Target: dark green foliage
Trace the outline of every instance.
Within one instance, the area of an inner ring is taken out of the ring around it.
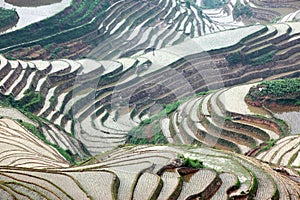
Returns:
[[[277,51],[273,50],[273,46],[270,46],[270,48],[268,48],[253,52],[253,53],[246,55],[245,55],[239,51],[237,52],[232,53],[226,56],[226,59],[230,66],[231,65],[235,65],[240,63],[246,65],[248,64],[254,66],[261,65],[273,61],[273,57],[276,52]]]
[[[226,55],[226,59],[230,65],[234,65],[240,63],[242,63],[243,59],[243,57],[241,53],[240,52],[236,52],[231,54],[227,56]]]
[[[280,80],[266,81],[265,81],[258,85],[256,88],[260,88],[262,89],[253,91],[255,95],[260,96],[266,96],[266,95],[270,96],[281,97],[293,96],[296,95],[297,97],[300,92],[300,79],[278,79]]]
[[[235,18],[242,16],[251,17],[253,14],[249,5],[245,5],[241,4],[239,0],[238,0],[234,7],[233,13]]]
[[[256,176],[255,175],[254,173],[253,176],[253,182],[250,189],[249,193],[250,199],[254,199],[253,198],[255,195],[258,188],[258,181]]]
[[[186,7],[190,9],[191,7],[191,3],[188,1],[186,1]]]
[[[192,159],[188,157],[184,157],[184,155],[180,154],[179,153],[178,158],[180,158],[182,161],[182,166],[185,167],[200,169],[200,168],[204,168],[203,162],[197,159]]]
[[[21,122],[19,123],[29,131],[39,138],[40,139],[44,141],[46,141],[46,137],[38,130],[38,128],[31,124],[23,121],[19,121]]]
[[[202,3],[203,3],[203,7],[206,8],[211,9],[215,8],[219,8],[223,6],[224,6],[224,5],[226,2],[226,0],[203,0]]]
[[[11,26],[17,21],[18,17],[18,15],[16,11],[14,10],[16,9],[8,9],[0,8],[0,28],[7,27],[7,26]]]
[[[14,100],[13,96],[9,96],[4,100],[7,104],[24,111],[29,112],[34,112],[41,108],[43,104],[43,98],[40,92],[34,92],[34,90],[28,90],[25,94],[25,95],[21,100],[17,101]]]
[[[197,93],[197,96],[204,96],[209,94],[213,92],[213,90],[208,91],[202,92]]]
[[[25,97],[24,103],[22,98],[21,101],[19,103],[20,106],[23,110],[31,112],[35,112],[37,109],[41,108],[43,103],[43,99],[41,95],[42,94],[38,92],[36,93],[32,91],[30,91]]]
[[[254,66],[260,65],[263,64],[270,62],[274,61],[273,60],[273,57],[276,51],[270,51],[267,53],[263,54],[259,56],[254,59],[250,60],[249,63],[250,64]]]

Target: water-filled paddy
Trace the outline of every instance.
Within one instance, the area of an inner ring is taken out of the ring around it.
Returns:
[[[274,116],[285,121],[290,126],[292,135],[293,134],[300,134],[300,107],[281,107],[277,108],[272,108],[273,113],[274,111]]]

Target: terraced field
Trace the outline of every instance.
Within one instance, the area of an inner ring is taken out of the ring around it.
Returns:
[[[6,52],[6,55],[16,58],[36,59],[41,58],[76,58],[88,55],[90,57],[98,59],[109,59],[132,55],[136,53],[153,49],[158,49],[178,43],[186,39],[197,37],[226,29],[223,25],[210,19],[207,15],[202,12],[201,8],[194,3],[176,0],[172,0],[138,1],[134,0],[126,1],[111,1],[107,0],[103,1],[98,0],[91,4],[81,0],[74,0],[69,7],[55,16],[37,23],[39,25],[31,25],[19,31],[0,36],[2,42],[0,42],[0,52]],[[48,24],[56,24],[50,29]],[[27,34],[35,31],[34,35]],[[237,27],[234,25],[227,28]]]
[[[290,198],[294,196],[299,196],[300,189],[294,185],[297,183],[288,177],[294,177],[292,170],[288,176],[275,171],[270,167],[253,159],[241,155],[204,148],[187,148],[176,146],[142,146],[138,147],[128,146],[122,148],[118,148],[106,154],[96,157],[80,166],[61,169],[32,169],[6,166],[0,168],[1,184],[1,197],[6,199],[21,198],[31,198],[36,199],[40,198],[61,199],[135,199],[149,199],[153,198],[164,199],[170,198],[173,199],[209,198],[216,199],[239,198],[252,198],[263,199],[276,198],[280,196]],[[195,159],[201,159],[206,167],[205,169],[196,169],[192,170],[183,166],[177,155],[182,153]],[[175,186],[174,181],[178,183]]]
[[[244,5],[249,6],[250,10],[251,10],[252,14],[250,21],[254,22],[259,21],[260,23],[281,22],[295,21],[298,20],[299,6],[299,2],[295,1],[281,1],[255,0],[239,0],[243,6]]]
[[[199,144],[199,142],[206,145],[233,151],[240,153],[246,153],[256,146],[271,139],[275,140],[288,133],[288,126],[277,119],[267,110],[247,105],[244,99],[253,84],[248,85],[243,85],[222,89],[205,96],[194,97],[182,104],[175,110],[169,114],[167,118],[160,120],[160,124],[161,130],[170,143],[181,144]],[[147,129],[147,124],[143,129]]]
[[[289,166],[294,168],[298,170],[300,165],[299,160],[298,150],[299,140],[298,135],[294,135],[292,136],[288,136],[281,139],[275,142],[274,141],[274,146],[273,146],[268,149],[262,147],[261,150],[256,153],[256,157],[261,160],[265,162],[271,163],[276,165],[285,166]]]
[[[299,48],[300,22],[295,22],[298,18],[299,2],[272,3],[252,0],[240,1],[231,0],[219,9],[203,9],[201,1],[164,0],[144,1],[130,0],[122,1],[96,0],[91,2],[84,0],[73,0],[70,6],[56,15],[16,31],[0,35],[0,146],[0,199],[175,199],[300,199],[300,160],[299,149],[300,139],[298,134],[292,134],[288,123],[277,118],[267,105],[262,104],[257,107],[251,105],[249,89],[257,85],[253,95],[265,90],[258,84],[264,80],[299,77]],[[253,16],[236,16],[236,4],[250,10]],[[289,95],[296,107],[299,103],[299,94]],[[298,82],[292,86],[298,92]],[[252,21],[256,24],[244,26]],[[269,23],[272,19],[279,23]],[[264,97],[270,102],[269,96]]]
[[[12,120],[7,118],[3,118],[0,122],[1,138],[1,148],[0,152],[1,156],[0,165],[3,166],[17,167],[36,168],[36,169],[43,168],[47,168],[68,167],[69,165],[67,161],[54,149],[47,145],[42,141],[38,139],[16,122]]]
[[[212,34],[186,41],[182,43],[134,57],[123,58],[106,61],[89,59],[71,60],[66,59],[47,61],[13,61],[1,56],[1,91],[5,96],[12,95],[15,101],[26,105],[23,109],[30,111],[43,118],[49,120],[67,133],[71,133],[86,146],[89,152],[94,155],[125,143],[128,131],[153,114],[159,112],[164,105],[201,92],[244,82],[297,76],[299,72],[297,61],[297,47],[298,23],[288,23],[264,26],[258,25]],[[244,88],[224,89],[208,97],[200,98],[189,103],[188,109],[193,110],[193,116],[184,120],[178,119],[182,113],[175,112],[170,121],[177,135],[184,130],[190,137],[171,138],[181,143],[189,143],[198,137],[204,138],[207,132],[211,132],[208,143],[212,143],[218,137],[220,130],[226,130],[227,135],[223,137],[220,145],[238,152],[246,152],[262,141],[278,138],[282,133],[275,124],[271,130],[255,128],[257,135],[253,138],[247,133],[236,133],[220,120],[213,119],[214,115],[222,119],[230,117],[241,118],[237,113],[245,115],[257,114],[268,115],[263,111],[249,111],[242,99],[247,92],[247,86]],[[71,148],[75,140],[65,132],[67,142],[60,141],[51,132],[62,132],[48,123],[44,132],[48,139],[65,149],[72,149],[73,153],[84,154],[77,148]],[[31,104],[28,100],[34,94],[25,92],[30,88],[35,92],[37,101]],[[237,53],[244,59],[232,64],[232,60]],[[269,62],[258,64],[265,61],[271,48],[273,53]],[[217,41],[216,38],[226,38],[234,35],[233,40],[223,40]],[[235,110],[235,103],[240,102],[239,111]],[[228,138],[234,136],[235,140],[227,144]],[[200,104],[202,108],[201,112],[195,110]],[[233,99],[221,103],[228,96]],[[165,132],[166,136],[174,134],[172,129],[170,133]],[[238,126],[248,126],[248,124],[239,124]],[[179,128],[177,123],[185,125]],[[194,136],[197,129],[199,136]],[[199,120],[204,120],[202,124],[198,123]],[[266,122],[268,126],[274,122]],[[239,92],[242,96],[234,95]],[[242,143],[236,145],[237,140]],[[263,135],[257,133],[264,132]]]

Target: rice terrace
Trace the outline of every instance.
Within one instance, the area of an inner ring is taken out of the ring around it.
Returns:
[[[107,200],[111,199],[126,200],[207,200],[244,200],[248,199],[265,200],[300,200],[300,0],[0,0],[0,200],[20,199],[31,200],[47,199],[52,200]]]

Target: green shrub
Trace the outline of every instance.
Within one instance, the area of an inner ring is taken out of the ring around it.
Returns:
[[[6,27],[11,26],[15,23],[17,22],[18,16],[18,15],[15,9],[10,9],[0,8],[0,28],[2,28]]]
[[[235,5],[234,8],[233,13],[235,18],[242,16],[251,17],[253,14],[249,5],[245,5],[241,4],[239,0],[238,0]]]
[[[241,53],[240,52],[236,52],[234,53],[233,53],[227,56],[226,57],[227,62],[231,65],[236,65],[234,64],[242,63],[243,59],[243,57]]]
[[[300,83],[300,79],[281,79],[277,80],[269,81],[264,81],[260,84],[255,87],[254,89],[250,90],[250,95],[254,95],[262,97],[265,96],[285,97],[290,96],[298,96],[298,95],[300,92],[300,86],[299,88]],[[262,88],[260,90],[256,89],[258,88]]]
[[[24,97],[20,100],[16,101],[13,96],[14,95],[5,96],[2,98],[1,99],[1,103],[7,107],[13,107],[18,109],[24,112],[30,112],[32,113],[38,110],[43,106],[43,102],[44,100],[40,92],[34,92],[34,90],[28,90],[27,92],[26,90]]]
[[[182,166],[185,167],[200,169],[200,168],[204,168],[203,162],[197,159],[192,159],[188,157],[184,157],[184,155],[183,154],[179,154],[178,157],[179,158],[182,160]]]

